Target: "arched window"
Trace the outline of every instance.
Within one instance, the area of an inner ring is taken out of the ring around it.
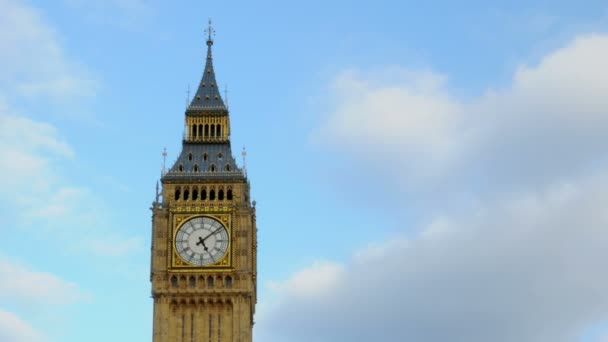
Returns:
[[[212,164],[210,168],[211,173],[212,172],[215,172],[216,170],[216,169],[215,165]]]
[[[215,200],[215,190],[213,189],[211,189],[209,193],[209,199],[211,200]]]
[[[208,155],[209,154],[205,153],[203,155],[203,160],[206,161],[207,161],[208,157]]]
[[[175,200],[179,200],[180,199],[180,195],[181,193],[180,188],[176,188],[175,191]]]
[[[214,137],[215,135],[215,125],[213,124],[212,123],[210,132],[211,137]]]
[[[223,154],[222,153],[218,153],[218,157],[217,155],[218,159],[222,159],[223,158]]]
[[[218,192],[218,200],[224,200],[224,193],[223,189],[220,189]]]
[[[209,276],[207,279],[207,286],[209,287],[213,287],[214,285],[214,280],[212,276]]]
[[[231,171],[231,168],[229,164],[226,164],[225,169],[225,171]]]
[[[227,288],[231,288],[232,286],[232,278],[231,276],[227,276],[225,279],[225,287]]]
[[[189,198],[189,189],[185,189],[184,192],[183,196],[184,200],[188,200]]]
[[[197,129],[196,125],[192,125],[191,134],[195,139],[197,135]]]
[[[201,137],[203,136],[203,126],[204,125],[200,124],[198,126],[198,136]]]
[[[178,280],[176,276],[175,275],[171,277],[171,286],[173,287],[177,287],[178,285]]]
[[[178,171],[181,172],[183,172],[183,165],[180,164],[178,167]]]
[[[192,196],[192,200],[194,201],[198,199],[198,188],[194,188],[193,191]]]
[[[196,172],[199,172],[199,166],[196,164],[195,164],[193,169],[195,173]]]
[[[192,161],[192,153],[189,153],[188,156],[188,160],[191,161]]]
[[[205,137],[209,137],[209,125],[207,124],[205,124],[204,129],[204,135]]]
[[[206,200],[207,198],[207,193],[206,189],[202,189],[201,192],[201,200]]]
[[[196,285],[196,280],[194,276],[190,276],[189,281],[189,286],[191,287],[195,287]]]
[[[222,136],[221,131],[221,126],[222,125],[218,124],[216,130],[218,138],[219,137],[221,137]]]
[[[227,200],[229,200],[229,201],[233,199],[233,196],[232,189],[228,189],[227,192]]]

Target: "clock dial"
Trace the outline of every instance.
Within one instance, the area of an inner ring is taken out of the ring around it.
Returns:
[[[229,241],[229,237],[227,229],[218,221],[209,217],[195,217],[185,222],[181,226],[176,234],[175,245],[176,250],[181,258],[189,264],[198,265],[209,265],[214,263],[223,257],[227,252]]]

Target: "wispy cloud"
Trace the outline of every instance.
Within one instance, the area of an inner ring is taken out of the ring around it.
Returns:
[[[0,0],[0,79],[0,178],[7,180],[0,189],[0,197],[6,217],[17,222],[16,227],[22,230],[34,224],[43,231],[65,232],[74,229],[80,229],[84,222],[89,229],[81,235],[87,239],[95,235],[105,238],[112,230],[109,222],[101,212],[104,208],[101,199],[90,191],[86,186],[75,184],[67,177],[64,168],[77,160],[74,150],[57,126],[51,123],[20,112],[8,103],[7,99],[29,103],[33,96],[47,100],[74,101],[81,97],[94,94],[98,82],[90,77],[89,71],[67,56],[60,43],[56,30],[45,21],[43,13],[21,2],[12,0]],[[54,238],[60,239],[67,234],[53,234]],[[126,253],[129,249],[123,246],[120,250]],[[132,241],[131,237],[125,237],[123,241]],[[96,249],[86,249],[90,253]]]
[[[154,6],[154,1],[134,0],[112,0],[108,1],[96,0],[89,1],[77,0],[65,0],[65,3],[71,8],[76,10],[91,22],[106,26],[113,26],[125,29],[134,30],[142,30],[142,24],[154,16],[156,10]]]
[[[76,97],[91,96],[95,93],[98,83],[91,71],[68,58],[61,46],[56,30],[48,24],[40,11],[19,1],[11,0],[0,0],[0,66],[0,93],[12,96],[21,96],[39,99],[43,97],[54,100],[62,100],[68,98],[72,100]]]
[[[62,279],[50,273],[33,270],[29,267],[21,263],[12,262],[5,259],[0,261],[0,278],[3,280],[0,283],[0,298],[3,302],[12,301],[34,304],[39,307],[43,305],[55,305],[70,304],[82,300],[88,296],[76,284]]]
[[[53,125],[37,121],[18,115],[9,112],[7,107],[3,105],[0,109],[0,176],[11,181],[0,188],[0,198],[9,199],[20,205],[20,209],[27,209],[44,203],[58,181],[56,163],[61,160],[68,160],[74,157],[73,150]],[[34,192],[38,196],[31,196]]]
[[[29,312],[33,309],[37,312],[52,312],[60,306],[74,304],[88,299],[90,295],[84,292],[76,283],[62,279],[56,275],[47,272],[35,270],[29,265],[6,258],[2,258],[0,264],[0,307],[11,307],[14,311],[7,311],[0,308],[0,340],[9,342],[34,341],[48,341],[43,333],[30,323],[18,316],[15,312]]]
[[[16,315],[10,312],[0,309],[0,340],[6,342],[21,342],[25,341],[32,342],[40,342],[47,341],[47,338],[28,323],[20,318]]]

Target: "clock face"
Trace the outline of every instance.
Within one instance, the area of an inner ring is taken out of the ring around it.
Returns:
[[[175,245],[176,251],[183,260],[194,265],[209,265],[214,263],[223,257],[227,252],[229,241],[229,236],[225,227],[218,221],[209,217],[195,217],[183,223],[176,234]]]

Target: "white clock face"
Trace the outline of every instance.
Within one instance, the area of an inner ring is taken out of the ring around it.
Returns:
[[[185,222],[179,229],[176,235],[175,244],[176,249],[180,257],[185,261],[194,265],[206,265],[213,264],[225,255],[227,251],[229,242],[229,236],[225,227],[218,221],[209,217],[195,217]]]

